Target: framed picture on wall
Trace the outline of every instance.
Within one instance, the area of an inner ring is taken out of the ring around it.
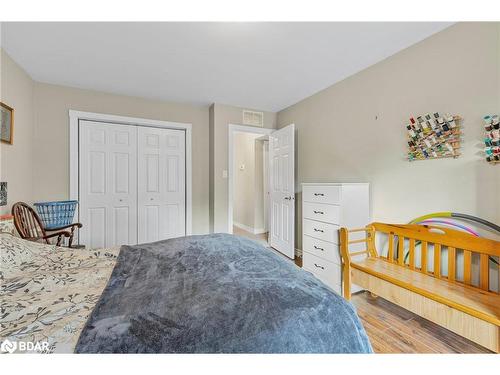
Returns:
[[[1,102],[0,103],[0,138],[1,142],[7,143],[9,144],[13,144],[13,122],[14,110],[9,106]]]
[[[7,182],[0,182],[0,206],[3,206],[7,205]]]

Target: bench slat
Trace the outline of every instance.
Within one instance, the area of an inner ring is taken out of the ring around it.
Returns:
[[[434,275],[436,278],[440,278],[441,276],[441,245],[436,243],[435,245],[434,243]]]
[[[456,274],[456,251],[454,247],[449,247],[448,250],[448,280],[453,282],[454,280],[455,282]]]
[[[389,233],[388,238],[389,243],[388,246],[388,260],[391,262],[393,262],[394,258],[394,235],[393,233]]]
[[[465,250],[463,251],[464,265],[464,283],[467,285],[471,285],[471,261],[472,255],[471,251]]]
[[[398,263],[399,265],[403,265],[404,263],[404,238],[403,236],[399,236],[398,239]]]
[[[415,268],[415,239],[411,238],[409,240],[409,265],[410,269],[414,270]]]
[[[480,288],[487,291],[489,290],[489,256],[486,254],[480,254]]]
[[[427,253],[428,245],[426,241],[422,241],[421,244],[421,272],[427,273]]]

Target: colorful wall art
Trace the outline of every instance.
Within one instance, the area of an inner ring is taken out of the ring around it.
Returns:
[[[498,115],[488,115],[483,117],[484,122],[485,134],[484,141],[485,147],[484,149],[486,161],[489,163],[494,164],[500,163],[500,120]]]
[[[409,161],[455,157],[460,156],[461,130],[461,119],[459,116],[441,115],[437,112],[432,115],[426,114],[415,118],[410,116],[410,123],[406,126],[408,137],[407,141],[409,147],[407,156]]]

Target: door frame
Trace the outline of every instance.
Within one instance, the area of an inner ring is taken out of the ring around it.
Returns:
[[[186,235],[192,235],[192,124],[131,117],[73,110],[69,110],[69,200],[79,200],[79,124],[80,120],[85,120],[122,125],[142,126],[184,130],[186,135],[185,156],[186,167],[185,171],[186,207]],[[79,218],[78,205],[75,214]]]
[[[227,217],[228,227],[227,232],[232,235],[233,231],[233,193],[234,187],[233,183],[234,155],[234,137],[235,133],[252,133],[257,134],[268,135],[278,129],[266,128],[260,128],[252,126],[243,125],[229,124],[228,127],[228,205]]]

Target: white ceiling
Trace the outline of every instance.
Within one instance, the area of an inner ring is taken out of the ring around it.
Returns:
[[[220,103],[272,111],[281,110],[447,27],[449,23],[117,23],[2,23],[1,39],[3,49],[37,81],[120,94],[170,101],[198,104]]]

